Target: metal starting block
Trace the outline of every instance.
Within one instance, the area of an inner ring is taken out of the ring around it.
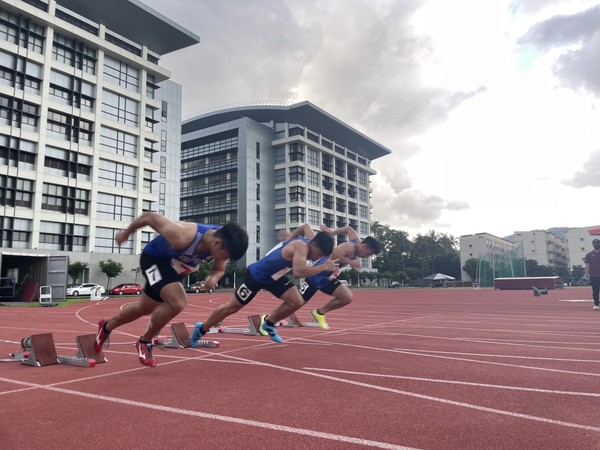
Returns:
[[[297,317],[295,313],[293,313],[288,317],[287,322],[286,322],[282,325],[285,327],[319,327],[319,324],[313,320],[314,321],[308,322],[301,322],[299,318]]]
[[[185,348],[191,348],[189,343],[190,335],[185,323],[182,322],[178,323],[173,323],[170,327],[172,335],[169,337],[158,337],[154,339],[154,345],[166,348],[176,348],[180,349]],[[197,347],[219,348],[221,344],[217,341],[215,341],[200,339]]]
[[[64,364],[85,367],[93,367],[98,363],[108,362],[102,351],[96,353],[93,346],[96,335],[87,335],[77,336],[76,340],[78,347],[78,354],[75,356],[66,356],[57,354],[53,336],[51,333],[42,334],[32,335],[21,340],[22,351],[11,354],[12,358],[0,360],[3,362],[20,362],[24,365],[39,367],[58,364]]]
[[[234,327],[218,327],[218,332],[221,333],[236,334],[240,334],[256,336],[262,335],[259,330],[260,329],[261,319],[261,315],[251,315],[247,316],[248,322],[248,328]]]

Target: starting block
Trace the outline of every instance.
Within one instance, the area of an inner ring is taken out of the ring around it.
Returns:
[[[548,295],[548,290],[547,288],[543,288],[539,289],[534,286],[532,287],[533,291],[533,295],[535,296]]]
[[[76,340],[78,348],[78,354],[75,356],[66,356],[57,354],[53,336],[50,332],[45,334],[32,335],[21,340],[22,351],[11,354],[12,358],[0,360],[3,362],[20,362],[24,365],[39,367],[50,365],[61,364],[72,365],[82,367],[93,367],[98,363],[108,362],[102,351],[95,353],[93,345],[94,345],[95,335],[87,335],[77,336]]]
[[[263,335],[260,333],[261,315],[251,315],[247,316],[248,324],[248,328],[234,327],[218,327],[218,332],[220,333],[239,334],[255,336]]]
[[[185,324],[181,322],[179,323],[173,323],[170,327],[172,336],[168,337],[159,337],[154,339],[154,345],[166,348],[176,348],[180,349],[185,348],[191,348],[189,343],[190,335]],[[197,347],[220,348],[220,342],[215,341],[200,339]]]
[[[319,327],[319,324],[313,320],[312,322],[303,322],[297,317],[295,313],[293,313],[288,317],[287,322],[286,322],[282,325],[285,327]]]

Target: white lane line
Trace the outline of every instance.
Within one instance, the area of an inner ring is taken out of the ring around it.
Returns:
[[[431,354],[442,354],[455,355],[474,356],[498,358],[515,359],[538,360],[548,361],[571,362],[600,363],[600,360],[575,359],[567,358],[557,358],[533,356],[506,355],[498,354],[485,354],[461,352],[454,352],[434,350],[413,349],[395,348],[394,350],[400,351],[415,352]]]
[[[111,402],[123,405],[149,409],[157,411],[213,420],[282,432],[329,440],[333,441],[378,448],[396,450],[416,450],[409,447],[383,442],[329,433],[321,432],[313,430],[245,419],[236,417],[214,414],[136,401],[102,395],[88,393],[67,389],[14,380],[7,379],[0,377],[0,381],[17,384],[34,388],[92,399]]]
[[[447,384],[451,384],[490,388],[510,390],[553,394],[577,396],[588,397],[600,397],[600,393],[573,391],[550,390],[544,389],[492,384],[468,382],[452,380],[436,379],[395,375],[385,374],[371,373],[348,371],[335,369],[319,368],[304,367],[303,370],[345,374],[380,378],[399,379],[423,382],[427,382]]]

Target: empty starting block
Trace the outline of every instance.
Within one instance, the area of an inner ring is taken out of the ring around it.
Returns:
[[[170,327],[172,336],[168,337],[159,337],[154,339],[154,345],[166,348],[190,348],[189,339],[190,341],[190,334],[185,324],[181,322],[182,323],[173,323]],[[208,340],[200,339],[197,347],[220,348],[220,342]]]
[[[308,322],[301,322],[294,312],[288,317],[287,322],[286,322],[282,325],[285,327],[319,327],[319,324],[313,320],[314,321]]]
[[[248,324],[248,328],[238,327],[218,327],[217,330],[219,333],[240,334],[255,336],[263,335],[260,333],[261,315],[251,315],[247,316]]]
[[[95,335],[87,335],[77,336],[76,341],[78,348],[78,353],[74,356],[66,356],[57,354],[53,336],[50,332],[45,334],[32,335],[21,340],[22,351],[16,352],[10,355],[12,358],[0,360],[2,362],[20,362],[24,365],[39,367],[58,364],[64,364],[85,367],[93,367],[98,363],[108,362],[102,351],[95,353],[94,346]]]

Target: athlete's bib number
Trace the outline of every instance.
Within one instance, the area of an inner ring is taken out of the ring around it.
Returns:
[[[306,281],[302,283],[299,290],[302,295],[304,294],[309,287],[309,285]]]
[[[162,276],[159,269],[157,265],[155,264],[145,270],[145,273],[149,284],[152,286],[162,280]]]

